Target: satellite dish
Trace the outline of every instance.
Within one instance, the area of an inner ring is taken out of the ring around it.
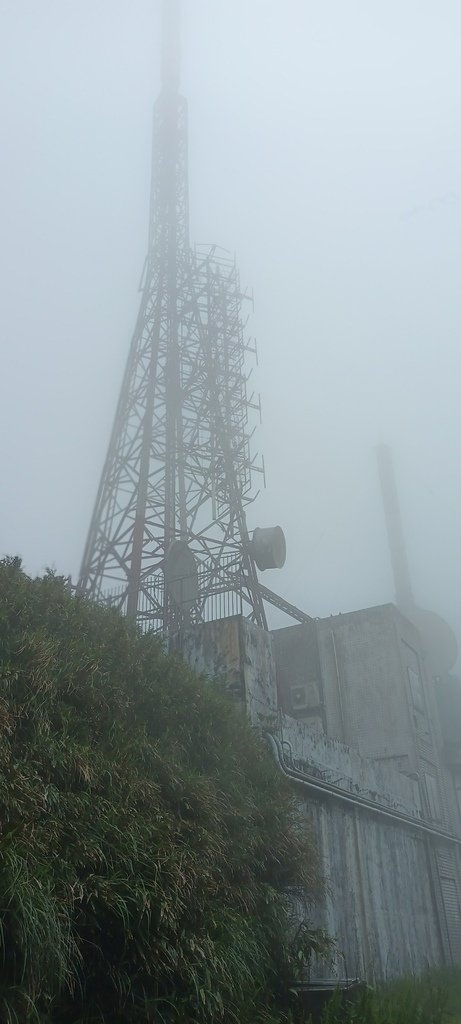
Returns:
[[[428,657],[431,671],[434,676],[443,676],[449,673],[457,660],[458,652],[457,640],[452,629],[446,621],[435,613],[415,606],[407,613],[409,619],[414,623],[420,634],[423,648]]]
[[[254,530],[252,540],[250,544],[250,550],[256,564],[261,571],[271,568],[282,568],[285,563],[286,555],[286,543],[284,533],[280,526],[270,528],[257,528]]]
[[[196,560],[193,553],[184,541],[177,540],[172,542],[166,554],[164,569],[165,586],[175,603],[183,613],[189,613],[197,601],[199,594],[199,586]]]

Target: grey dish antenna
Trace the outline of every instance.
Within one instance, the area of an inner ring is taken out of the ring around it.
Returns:
[[[272,568],[282,568],[285,563],[286,557],[286,543],[284,533],[280,526],[276,526],[271,528],[255,528],[252,539],[250,543],[251,554],[260,572]]]

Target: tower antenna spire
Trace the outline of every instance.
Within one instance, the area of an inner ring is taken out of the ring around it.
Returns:
[[[180,76],[180,33],[181,11],[181,0],[163,0],[162,7],[162,88],[175,92],[179,90]]]
[[[246,524],[246,510],[256,497],[255,474],[264,474],[264,464],[251,456],[252,418],[259,410],[259,400],[247,387],[245,321],[241,308],[245,301],[235,261],[215,246],[189,247],[187,102],[179,91],[180,39],[180,0],[162,0],[162,86],[153,111],[153,160],[148,244],[140,306],[81,567],[79,589],[89,597],[108,601],[137,622],[140,628],[174,636],[183,626],[230,614],[245,614],[254,622],[267,629],[264,600],[271,600],[271,592],[260,587],[257,570],[284,565],[285,543],[281,529],[255,530],[251,541]]]

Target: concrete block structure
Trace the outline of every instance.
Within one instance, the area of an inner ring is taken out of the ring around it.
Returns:
[[[334,963],[314,965],[315,977],[363,977],[372,980],[461,962],[461,819],[457,791],[461,791],[459,747],[444,736],[435,683],[427,669],[418,632],[391,604],[267,632],[239,616],[201,624],[182,636],[182,653],[195,669],[222,680],[235,698],[243,703],[252,723],[263,730],[281,769],[291,779],[306,818],[316,833],[326,886],[326,896],[315,912],[315,924],[324,927],[335,942]]]

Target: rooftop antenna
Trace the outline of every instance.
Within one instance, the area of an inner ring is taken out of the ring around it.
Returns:
[[[449,673],[457,659],[457,641],[452,629],[446,621],[435,613],[419,607],[414,599],[409,568],[397,486],[393,464],[392,452],[389,446],[380,443],[376,450],[378,466],[390,553],[394,579],[396,603],[400,610],[419,630],[432,674],[437,677],[443,676]]]

